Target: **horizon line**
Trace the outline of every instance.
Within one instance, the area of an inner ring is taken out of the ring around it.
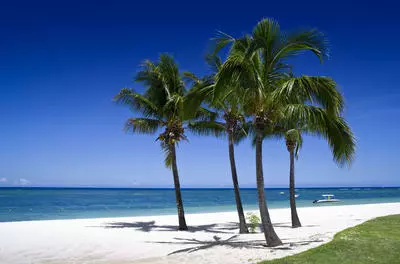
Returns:
[[[131,187],[99,186],[0,186],[0,189],[151,189],[170,190],[174,190],[174,187]],[[295,188],[298,189],[326,189],[331,188],[335,189],[340,188],[350,188],[354,189],[361,188],[400,188],[400,185],[396,186],[395,185],[391,186],[368,186],[363,186],[305,186],[307,187],[301,186]],[[202,189],[220,189],[233,190],[233,187],[181,187],[182,190],[187,189],[185,190]],[[263,189],[289,189],[289,187],[280,187],[277,186],[273,187],[266,187]],[[257,189],[257,187],[240,187],[240,189]]]

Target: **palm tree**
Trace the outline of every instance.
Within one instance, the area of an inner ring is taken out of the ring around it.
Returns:
[[[122,89],[114,98],[116,102],[124,104],[128,106],[133,110],[141,113],[143,117],[135,118],[129,118],[125,125],[125,131],[129,131],[135,133],[150,134],[154,134],[161,129],[164,131],[155,139],[161,142],[161,147],[165,153],[165,166],[172,169],[179,223],[179,230],[188,230],[185,218],[176,158],[176,145],[182,140],[186,140],[184,123],[188,117],[187,112],[195,113],[196,117],[206,116],[208,111],[198,110],[198,104],[190,104],[186,102],[190,99],[186,91],[185,86],[177,65],[173,58],[165,54],[161,54],[158,62],[145,61],[136,76],[135,81],[143,83],[146,89],[143,95],[127,88]],[[194,96],[192,92],[191,96]]]
[[[305,126],[301,128],[292,128],[283,133],[284,135],[286,146],[289,153],[290,159],[289,187],[290,193],[290,197],[291,219],[293,228],[302,227],[297,213],[295,197],[295,174],[294,157],[298,158],[298,152],[302,145],[303,144],[302,133],[306,134],[308,133],[326,138],[330,143],[332,152],[333,152],[335,162],[341,166],[345,164],[350,165],[353,159],[355,148],[355,140],[351,130],[343,118],[336,116],[329,116],[325,114],[322,114],[323,119],[314,119],[314,122],[320,122],[312,126]]]
[[[350,165],[353,159],[355,150],[355,140],[352,131],[345,121],[341,116],[343,108],[343,97],[337,89],[337,85],[331,78],[323,77],[304,76],[296,77],[291,76],[275,93],[280,95],[284,95],[291,104],[298,102],[297,111],[290,111],[294,109],[287,108],[280,120],[280,124],[274,127],[274,136],[284,136],[287,149],[289,151],[290,161],[289,185],[290,195],[291,219],[293,228],[300,227],[301,225],[297,212],[295,199],[294,158],[298,158],[298,153],[303,143],[302,134],[309,134],[322,137],[328,140],[335,162],[340,166],[346,164]]]
[[[204,83],[198,89],[202,91],[196,91],[201,95],[203,95],[202,98],[215,112],[215,117],[219,116],[220,112],[222,115],[222,120],[219,121],[214,118],[207,120],[190,122],[188,128],[197,135],[212,135],[218,137],[228,137],[228,148],[231,171],[232,179],[234,190],[236,206],[239,220],[239,233],[249,233],[245,218],[240,194],[240,190],[238,180],[234,150],[234,145],[239,143],[244,138],[247,136],[246,127],[246,122],[243,115],[238,107],[239,107],[238,97],[236,97],[231,94],[226,95],[223,99],[213,102],[212,101],[211,93],[214,88],[215,76],[222,65],[221,58],[210,55],[205,58],[213,71],[213,75],[200,79],[190,73],[185,75],[196,83]],[[195,98],[199,99],[200,95]]]
[[[234,145],[239,143],[247,134],[244,121],[244,117],[235,109],[226,107],[224,108],[216,109],[219,111],[223,111],[222,117],[223,121],[212,120],[204,121],[198,121],[190,123],[188,127],[191,131],[199,135],[213,135],[217,137],[223,136],[228,138],[228,148],[231,171],[232,179],[234,190],[237,211],[239,219],[239,233],[249,233],[244,214],[237,174],[234,150]]]
[[[264,19],[256,25],[251,35],[236,39],[223,33],[216,39],[216,53],[227,45],[231,44],[228,57],[217,74],[214,92],[214,101],[226,93],[227,86],[234,90],[236,94],[243,98],[243,108],[247,116],[252,117],[255,134],[256,158],[256,173],[257,189],[260,213],[265,238],[268,246],[276,246],[282,244],[273,227],[269,214],[265,195],[262,156],[262,148],[263,136],[266,130],[273,128],[278,121],[283,108],[288,106],[287,100],[281,100],[281,94],[276,94],[277,89],[282,87],[284,82],[290,75],[292,67],[288,63],[288,59],[304,51],[311,51],[322,60],[326,53],[326,42],[322,34],[315,30],[303,31],[288,35],[281,33],[278,23],[271,19]],[[312,95],[318,97],[317,93]]]
[[[296,207],[295,192],[294,168],[294,164],[295,150],[297,157],[298,150],[302,143],[302,138],[299,130],[293,129],[289,129],[291,130],[286,131],[285,136],[286,145],[290,155],[290,177],[289,181],[290,199],[291,217],[292,227],[294,228],[301,227],[301,223],[298,216]]]

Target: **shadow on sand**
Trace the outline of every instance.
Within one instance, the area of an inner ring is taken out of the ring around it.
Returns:
[[[138,231],[149,232],[154,230],[161,231],[177,231],[178,227],[174,225],[157,225],[155,221],[148,221],[146,222],[113,222],[107,223],[102,227],[109,228],[132,228]],[[211,224],[205,225],[189,226],[188,232],[194,232],[203,231],[211,233],[233,233],[231,232],[239,228],[239,224],[234,222],[227,222],[229,223]],[[273,227],[284,228],[292,228],[291,223],[275,223]],[[318,225],[304,225],[301,227],[315,227]],[[261,231],[263,226],[259,225]]]
[[[175,225],[157,225],[155,221],[149,221],[147,222],[116,222],[106,223],[104,227],[107,228],[131,228],[135,229],[139,231],[147,232],[154,231],[177,231],[178,227]],[[202,231],[212,233],[231,233],[235,230],[239,228],[238,223],[232,222],[221,224],[211,224],[205,225],[189,226],[189,230],[185,232],[195,232]]]
[[[179,245],[188,247],[174,251],[168,254],[169,255],[186,252],[186,253],[190,253],[211,248],[217,246],[226,246],[232,248],[266,248],[266,244],[264,239],[255,240],[241,239],[239,235],[233,235],[226,239],[223,239],[215,234],[212,240],[201,240],[194,238],[181,238],[175,237],[173,241],[158,241],[148,242],[146,243],[168,244]],[[143,222],[110,222],[100,227],[112,229],[131,228],[141,232],[160,231],[177,231],[177,225],[157,225],[155,221],[145,221]],[[229,223],[212,224],[204,225],[190,226],[188,232],[192,233],[201,231],[218,234],[231,234],[238,231],[239,227],[238,223],[234,222],[227,222]],[[313,243],[322,242],[324,241],[318,238],[317,239],[313,239],[301,241],[290,241],[287,239],[282,239],[283,245],[271,248],[274,250],[292,250],[298,246],[304,246]],[[291,228],[291,223],[285,223],[277,223],[273,225],[278,228]],[[316,225],[310,225],[302,227],[312,227]]]
[[[235,235],[226,239],[222,239],[217,236],[213,236],[213,240],[204,240],[181,238],[174,238],[176,241],[166,242],[161,241],[157,242],[148,242],[151,243],[165,244],[184,245],[191,245],[185,248],[174,251],[167,255],[171,255],[181,253],[192,253],[197,251],[202,250],[208,249],[217,246],[226,246],[230,248],[247,248],[245,249],[254,248],[265,249],[266,247],[265,240],[239,240],[239,235]],[[305,245],[318,242],[322,242],[324,240],[316,239],[314,240],[310,240],[298,241],[289,243],[285,243],[280,246],[272,248],[270,249],[277,250],[293,250],[296,246]]]

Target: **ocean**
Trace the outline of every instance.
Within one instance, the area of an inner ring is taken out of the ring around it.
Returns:
[[[174,189],[133,189],[111,188],[0,188],[0,222],[63,219],[91,218],[139,216],[149,215],[172,214],[176,213]],[[377,203],[400,202],[400,188],[345,188],[297,188],[296,193],[300,195],[296,199],[298,207],[342,205]],[[181,189],[186,213],[213,212],[229,211],[236,210],[233,189]],[[277,189],[265,189],[269,208],[289,208],[289,189]],[[257,200],[256,189],[242,189],[241,194],[245,210],[257,210]],[[328,204],[312,204],[313,200],[322,198],[321,194],[333,194],[343,202]]]

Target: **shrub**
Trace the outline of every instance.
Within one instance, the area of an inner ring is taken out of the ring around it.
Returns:
[[[254,233],[256,232],[256,228],[259,226],[260,222],[261,222],[259,217],[256,214],[252,213],[248,212],[250,213],[247,213],[247,220],[249,223],[250,232]]]

